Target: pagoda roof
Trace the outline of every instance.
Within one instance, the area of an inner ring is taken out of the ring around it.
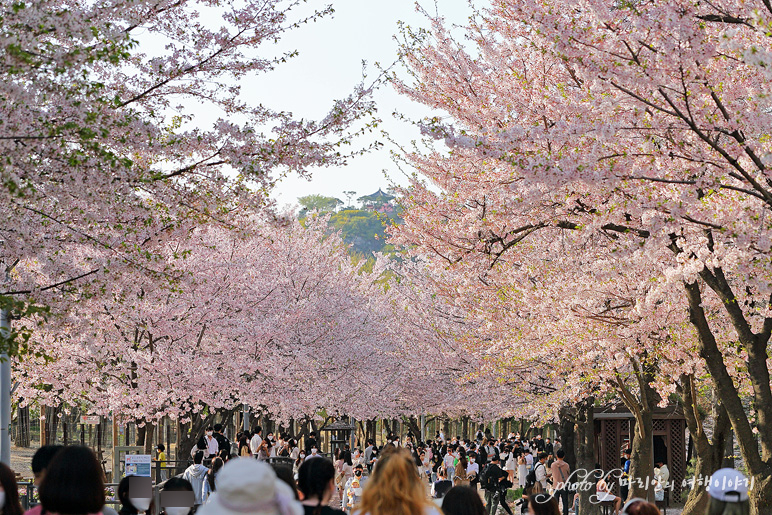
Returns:
[[[359,201],[364,202],[378,202],[376,201],[385,202],[390,201],[395,199],[396,197],[387,193],[383,191],[379,188],[375,193],[369,195],[363,196],[358,198]]]

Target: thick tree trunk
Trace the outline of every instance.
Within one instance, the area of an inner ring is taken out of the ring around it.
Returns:
[[[772,512],[772,389],[768,365],[768,352],[767,348],[772,330],[772,318],[765,319],[763,331],[755,335],[722,269],[718,268],[712,270],[705,268],[700,273],[700,277],[721,300],[733,327],[736,331],[740,345],[748,353],[747,370],[753,390],[753,401],[756,411],[755,427],[759,430],[757,437],[732,377],[729,373],[722,352],[719,348],[702,305],[702,293],[698,282],[684,283],[689,305],[689,317],[698,334],[698,350],[706,365],[720,401],[726,410],[732,425],[733,431],[748,471],[753,477],[753,487],[750,493],[751,515],[766,515]]]
[[[579,501],[581,515],[600,515],[600,505],[592,501],[596,495],[596,484],[599,479],[594,476],[595,467],[594,444],[594,398],[589,398],[577,407],[576,438],[577,443],[576,456],[576,469],[574,469],[574,478],[580,496]]]
[[[177,465],[177,474],[184,472],[187,462],[191,460],[191,451],[198,441],[204,434],[206,427],[211,424],[214,419],[214,414],[211,414],[205,418],[195,415],[191,417],[192,422],[185,424],[178,423],[177,432],[178,437],[177,441],[176,458],[179,462]]]
[[[731,439],[731,426],[726,411],[720,403],[715,403],[713,415],[714,423],[712,442],[708,438],[703,429],[702,416],[698,408],[697,390],[694,377],[683,375],[677,385],[677,388],[695,451],[695,478],[704,478],[709,477],[717,470],[722,467],[725,455],[726,442]],[[684,508],[683,515],[701,515],[706,513],[709,499],[709,495],[704,487],[695,481],[688,495]]]
[[[631,450],[630,481],[628,499],[637,497],[653,501],[654,497],[653,487],[649,484],[653,474],[653,423],[652,412],[648,409],[642,409],[637,417],[633,435]]]

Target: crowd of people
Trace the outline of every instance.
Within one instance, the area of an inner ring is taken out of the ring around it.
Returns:
[[[494,515],[501,511],[511,514],[513,507],[528,515],[557,515],[580,511],[569,486],[571,471],[559,442],[537,436],[527,440],[514,433],[498,439],[480,430],[475,440],[447,439],[439,432],[433,441],[415,441],[412,434],[403,439],[390,434],[381,448],[369,440],[363,449],[343,446],[330,458],[320,454],[315,434],[308,437],[302,451],[295,440],[282,433],[275,440],[271,432],[263,437],[260,427],[239,436],[233,450],[217,425],[193,448],[193,463],[182,474],[158,483],[159,497],[153,496],[149,477],[146,489],[140,490],[135,477],[123,478],[117,488],[118,512],[107,506],[103,471],[93,451],[83,446],[41,446],[31,462],[40,503],[23,512],[15,476],[9,467],[0,464],[0,515],[133,515],[159,513],[166,515],[424,515]],[[723,468],[711,478],[709,515],[749,515],[748,483],[739,471]],[[631,499],[622,506],[620,501],[613,510],[622,515],[660,515],[656,505],[643,499]],[[598,494],[611,493],[604,476],[597,481]],[[511,490],[522,493],[510,504],[507,493]],[[158,458],[166,453],[161,445]],[[246,439],[248,451],[241,445]],[[154,505],[160,499],[159,511]],[[286,460],[270,460],[285,456]]]

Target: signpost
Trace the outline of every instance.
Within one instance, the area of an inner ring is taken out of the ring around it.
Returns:
[[[125,454],[125,465],[124,476],[128,476],[151,477],[151,455],[139,454]]]

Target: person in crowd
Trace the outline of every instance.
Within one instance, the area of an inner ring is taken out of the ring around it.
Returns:
[[[258,451],[260,448],[263,441],[262,434],[262,429],[260,426],[256,426],[253,431],[253,435],[250,440],[250,451],[253,456],[258,457]]]
[[[556,437],[554,441],[554,446],[553,446],[555,454],[556,452],[562,448],[562,445],[559,437]]]
[[[442,510],[445,515],[486,515],[485,508],[479,495],[474,488],[455,486],[445,495],[442,505]]]
[[[470,482],[467,473],[468,462],[465,451],[463,446],[459,446],[458,451],[457,462],[454,471],[454,475],[453,482],[454,486],[469,486]]]
[[[305,451],[304,450],[299,453],[297,458],[293,463],[293,475],[297,480],[299,469],[303,462],[305,461],[306,455]]]
[[[246,515],[250,514],[273,515],[302,515],[304,511],[300,503],[295,500],[292,490],[286,483],[278,478],[271,466],[263,462],[247,459],[237,459],[229,462],[219,471],[217,482],[217,491],[211,494],[209,501],[198,510],[197,515]]]
[[[488,512],[488,515],[495,515],[499,505],[511,515],[512,515],[506,500],[506,490],[502,485],[508,474],[500,466],[500,458],[498,454],[492,454],[491,463],[487,466],[482,477],[481,483],[485,491],[485,500]]]
[[[318,448],[318,444],[317,437],[316,433],[312,431],[306,440],[305,450],[306,450],[307,455],[310,454],[312,449],[314,448]]]
[[[363,493],[359,514],[368,515],[439,515],[437,508],[427,499],[424,484],[419,478],[413,458],[406,449],[396,449],[383,455],[374,469],[373,473]]]
[[[447,492],[453,487],[452,481],[448,480],[445,470],[441,467],[438,472],[438,477],[436,481],[432,483],[431,492],[432,499],[439,500],[436,505],[441,506],[442,504],[442,499]]]
[[[301,454],[301,450],[298,445],[297,440],[290,437],[288,446],[289,450],[289,457],[294,460]]]
[[[284,464],[271,464],[272,467],[278,479],[279,479],[288,485],[291,489],[295,500],[299,500],[299,496],[297,488],[297,485],[294,473],[293,468],[288,465]]]
[[[542,488],[546,491],[548,487],[547,480],[548,475],[546,466],[547,456],[546,452],[540,452],[537,457],[538,461],[535,465],[534,470],[536,478],[536,482],[541,483]]]
[[[183,491],[193,492],[193,488],[189,481],[175,476],[166,481],[163,486],[162,492],[185,492]],[[196,512],[194,507],[180,507],[162,506],[161,515],[189,515]]]
[[[663,489],[667,487],[668,481],[670,481],[670,470],[668,469],[664,459],[660,458],[653,464],[656,466],[654,470],[654,476],[659,483]]]
[[[85,446],[67,446],[58,451],[49,464],[39,487],[40,506],[36,507],[38,513],[49,513],[61,515],[106,514],[105,505],[105,491],[102,468],[93,451]],[[32,509],[27,513],[36,513]]]
[[[371,459],[372,453],[376,443],[371,439],[367,439],[366,446],[364,452],[365,465],[366,465],[369,474],[372,470]]]
[[[551,497],[545,493],[538,493],[533,495],[529,496],[528,503],[528,510],[529,515],[559,515],[560,513],[557,500],[553,497]]]
[[[230,454],[231,450],[231,443],[229,439],[225,436],[223,432],[224,428],[222,424],[215,424],[213,427],[214,434],[213,435],[218,445],[218,455],[225,450]]]
[[[351,452],[348,449],[341,452],[341,466],[340,470],[341,478],[338,484],[341,503],[341,510],[345,510],[347,505],[347,497],[345,491],[345,486],[353,476],[354,472]]]
[[[607,481],[613,472],[609,472],[606,476],[601,476],[596,485],[596,495],[598,502],[614,502],[614,513],[619,514],[622,504],[622,498],[618,497],[611,493],[609,485]]]
[[[519,488],[525,488],[526,484],[526,479],[528,472],[527,463],[525,455],[525,451],[518,456],[517,461],[518,467],[517,474],[518,484]]]
[[[508,474],[508,478],[509,482],[514,483],[515,477],[514,477],[516,469],[516,458],[512,447],[508,446],[505,449],[505,453],[501,457],[500,461],[504,464],[504,469]]]
[[[223,467],[225,463],[219,456],[212,461],[212,468],[208,470],[204,486],[204,490],[202,495],[202,499],[205,504],[210,494],[216,490],[216,483],[217,475]]]
[[[712,475],[707,489],[709,496],[709,502],[707,515],[748,515],[750,512],[750,503],[748,495],[748,490],[749,482],[748,478],[738,471],[730,468],[721,468]]]
[[[124,477],[119,483],[117,491],[117,497],[121,505],[118,515],[137,515],[140,510],[145,511],[150,510],[150,506],[152,505],[152,499],[132,499],[130,496],[130,477]]]
[[[312,459],[304,462],[300,467],[298,475],[298,488],[303,497],[302,504],[305,515],[340,515],[344,513],[340,510],[334,509],[329,506],[335,494],[336,489],[335,480],[335,468],[327,459]]]
[[[34,479],[33,481],[35,486],[39,486],[45,475],[46,470],[49,464],[57,452],[64,447],[61,445],[46,445],[39,448],[33,455],[31,466]]]
[[[195,496],[195,505],[200,505],[204,502],[205,485],[209,470],[209,469],[202,464],[204,457],[204,451],[198,451],[194,457],[194,463],[185,470],[182,477],[192,485]]]
[[[477,462],[477,454],[474,452],[470,452],[468,456],[467,476],[470,482],[470,486],[476,491],[479,483],[480,476],[480,468]]]
[[[248,432],[244,432],[241,436],[238,441],[238,455],[241,457],[248,457],[252,456],[250,445],[250,437]]]
[[[564,460],[565,456],[565,452],[561,449],[557,451],[556,459],[551,466],[551,474],[555,491],[554,497],[562,503],[562,507],[563,515],[568,515],[569,509],[569,498],[570,494],[567,483],[570,476],[570,465]]]
[[[344,510],[345,511],[350,514],[354,512],[354,510],[358,508],[361,502],[362,495],[367,479],[364,475],[364,467],[361,463],[354,466],[354,474],[347,482],[345,486],[345,492],[347,504]]]
[[[660,515],[660,512],[656,505],[641,498],[634,498],[626,502],[619,515]]]
[[[14,471],[7,465],[0,463],[0,515],[22,515],[23,511],[20,502],[18,487]]]
[[[166,456],[165,449],[165,445],[161,443],[156,445],[156,450],[157,456],[152,460],[157,463],[159,468],[159,478],[161,482],[166,480],[168,476]]]
[[[265,441],[265,451],[268,458],[276,457],[277,448],[277,442],[275,436],[273,432],[269,431],[266,436]]]
[[[527,472],[529,472],[533,469],[534,465],[534,461],[533,450],[530,446],[526,451],[525,455]]]
[[[307,461],[314,458],[321,458],[322,456],[318,454],[318,448],[315,446],[311,448],[311,452],[305,458],[306,462]]]
[[[207,427],[203,436],[199,440],[197,446],[198,449],[204,450],[204,457],[207,458],[213,457],[218,455],[219,449],[219,445],[217,441],[214,437],[214,430],[212,426]]]
[[[554,444],[552,443],[550,438],[546,438],[545,440],[544,447],[544,452],[548,454],[548,459],[552,459],[555,455]]]
[[[623,472],[621,478],[620,484],[620,488],[621,498],[625,500],[628,496],[629,490],[629,484],[628,484],[631,465],[631,450],[627,447],[623,452]]]
[[[446,452],[443,461],[443,466],[445,470],[447,476],[452,482],[455,474],[455,463],[456,459],[455,455],[455,451],[451,445],[446,446]]]

